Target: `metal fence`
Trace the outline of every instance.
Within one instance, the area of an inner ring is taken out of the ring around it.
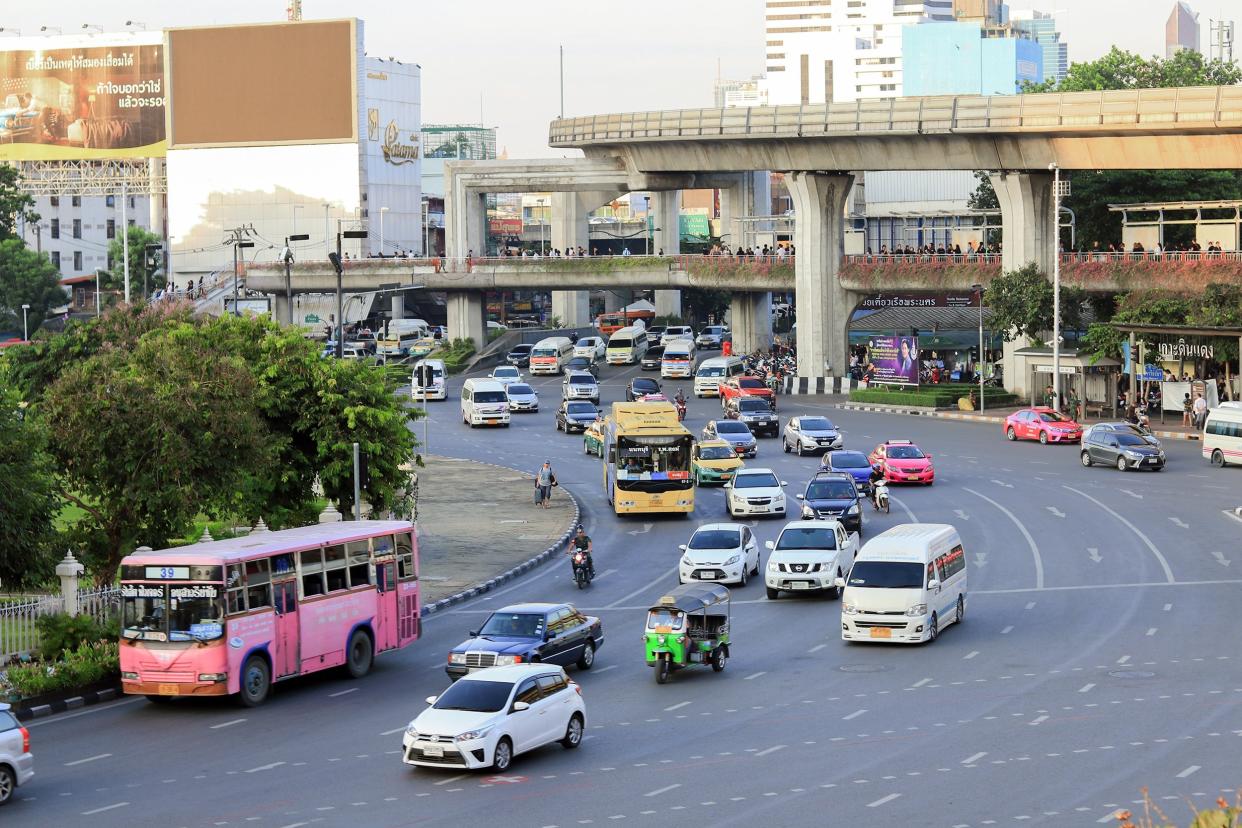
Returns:
[[[34,652],[38,648],[39,636],[36,622],[39,617],[64,611],[64,598],[58,594],[26,597],[0,602],[0,665],[15,657]],[[120,609],[120,590],[116,588],[78,591],[79,615],[89,615],[101,624],[118,617]]]

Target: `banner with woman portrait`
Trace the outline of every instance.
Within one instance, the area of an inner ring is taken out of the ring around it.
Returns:
[[[875,384],[888,384],[918,386],[920,378],[918,338],[914,336],[895,336],[891,337],[871,337],[868,341],[868,362],[873,368],[871,382]]]

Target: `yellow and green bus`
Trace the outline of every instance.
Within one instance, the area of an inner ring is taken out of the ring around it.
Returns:
[[[678,420],[675,408],[668,402],[616,402],[605,424],[603,455],[605,493],[617,515],[655,513],[691,513],[694,509],[694,488],[691,467],[693,436]]]

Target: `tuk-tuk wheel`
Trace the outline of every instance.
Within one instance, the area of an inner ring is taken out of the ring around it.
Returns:
[[[669,676],[669,667],[668,660],[664,658],[657,658],[653,665],[653,668],[657,684],[665,684]]]
[[[728,656],[725,649],[722,645],[713,652],[712,661],[712,669],[716,672],[722,672],[725,668],[727,662]]]

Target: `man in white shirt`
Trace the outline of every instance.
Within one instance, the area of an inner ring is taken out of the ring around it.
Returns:
[[[1194,424],[1197,429],[1201,429],[1204,427],[1208,405],[1202,394],[1197,394],[1193,405],[1194,419]]]

